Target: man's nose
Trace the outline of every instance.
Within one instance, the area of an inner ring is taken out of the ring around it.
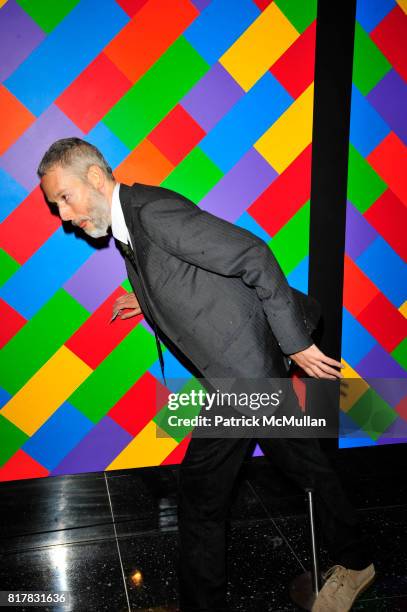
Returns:
[[[62,220],[62,221],[66,222],[68,221],[72,221],[73,218],[72,213],[71,213],[67,210],[60,210],[60,216]]]

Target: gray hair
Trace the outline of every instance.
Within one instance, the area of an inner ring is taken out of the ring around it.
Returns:
[[[88,170],[91,165],[98,165],[109,179],[114,180],[112,169],[108,164],[100,151],[93,145],[86,141],[76,137],[71,137],[55,141],[49,148],[44,155],[37,169],[37,175],[41,178],[56,165],[71,169],[73,173],[82,178],[82,180],[87,181],[87,174]]]

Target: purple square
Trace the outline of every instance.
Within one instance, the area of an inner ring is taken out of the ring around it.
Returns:
[[[53,142],[61,138],[70,137],[74,136],[83,138],[83,134],[75,124],[55,105],[51,105],[22,135],[4,154],[1,158],[0,162],[0,166],[13,177],[16,181],[22,185],[30,192],[36,187],[39,181],[36,172],[38,166],[45,152]]]
[[[181,101],[181,104],[185,109],[206,132],[209,132],[214,126],[246,92],[239,86],[225,69],[218,62],[203,77],[186,95]]]
[[[1,8],[0,29],[0,78],[2,82],[11,75],[14,71],[41,42],[45,39],[45,34],[41,29],[21,7],[14,0],[10,0]]]

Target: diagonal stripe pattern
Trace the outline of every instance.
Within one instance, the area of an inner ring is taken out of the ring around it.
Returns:
[[[93,0],[46,3],[46,11],[35,0],[8,0],[0,9],[0,31],[2,39],[0,105],[10,121],[0,132],[0,187],[2,192],[0,238],[0,304],[8,329],[1,335],[0,374],[0,481],[182,461],[187,441],[156,436],[156,388],[160,385],[154,336],[141,316],[108,327],[111,303],[129,287],[123,262],[113,245],[97,251],[64,230],[42,200],[35,171],[43,153],[55,139],[77,135],[101,148],[119,181],[152,183],[176,189],[207,210],[260,235],[269,244],[292,285],[307,292],[308,245],[316,0],[283,0],[188,0],[131,2],[107,0],[100,4],[95,20]],[[165,351],[167,378],[193,378],[176,359]],[[370,169],[380,167],[387,178],[384,158],[374,148]],[[374,138],[381,137],[387,119],[383,117]],[[389,141],[387,146],[397,150],[397,143]]]
[[[378,2],[358,0],[355,34],[349,153],[348,191],[344,272],[342,351],[346,367],[343,372],[346,377],[359,379],[371,383],[358,386],[361,392],[344,401],[342,417],[344,426],[350,426],[353,430],[352,436],[341,439],[341,446],[376,445],[407,441],[407,398],[402,385],[391,384],[391,379],[405,379],[407,368],[407,251],[405,237],[407,222],[407,124],[406,120],[407,96],[407,26],[406,3],[389,0]]]

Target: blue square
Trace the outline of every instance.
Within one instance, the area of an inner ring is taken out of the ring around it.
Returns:
[[[86,135],[85,139],[102,151],[106,160],[113,170],[130,154],[130,150],[111,131],[106,125],[100,122]]]
[[[4,389],[0,387],[0,408],[2,408],[11,398],[12,397],[10,393],[9,393]]]
[[[49,470],[54,469],[62,460],[89,432],[96,425],[70,404],[65,401],[57,410],[42,426],[33,436],[26,441],[22,447],[23,450]]]
[[[356,19],[365,30],[368,33],[372,31],[396,5],[395,0],[357,0]]]
[[[307,255],[289,274],[287,277],[289,284],[293,287],[306,294],[308,294],[308,280],[309,262],[309,258]]]
[[[24,188],[7,173],[2,169],[0,167],[0,223],[28,196],[28,191]]]
[[[382,237],[378,236],[363,252],[360,256],[356,258],[356,263],[360,268],[393,304],[398,309],[403,304],[406,299],[407,275],[407,268],[406,264],[402,259]]]
[[[384,139],[390,132],[390,128],[366,98],[362,94],[354,84],[352,88],[351,113],[350,128],[350,141],[363,157],[367,157]]]
[[[168,349],[163,355],[165,367],[164,371],[168,387],[172,392],[176,392],[185,385],[186,379],[192,378],[192,374],[181,364]],[[149,368],[149,372],[154,376],[162,383],[163,383],[161,370],[158,358],[157,361]]]
[[[72,82],[103,50],[106,46],[122,29],[131,19],[114,0],[105,0],[96,4],[93,0],[81,0],[17,68],[4,83],[12,94],[34,114],[40,116]]]
[[[244,212],[235,223],[235,225],[247,230],[251,232],[257,236],[261,239],[268,243],[271,238],[269,235],[262,227],[248,212]]]
[[[342,356],[354,369],[358,364],[374,347],[377,343],[376,341],[360,323],[348,311],[344,306],[343,311],[342,338]]]
[[[266,72],[243,97],[239,99],[229,111],[200,142],[199,147],[224,173],[228,172],[268,129],[287,109],[294,102],[292,98],[279,82],[270,72]]]
[[[221,56],[251,24],[260,15],[260,10],[252,0],[213,0],[200,14],[184,32],[184,37],[204,59],[209,64],[215,63]]]

